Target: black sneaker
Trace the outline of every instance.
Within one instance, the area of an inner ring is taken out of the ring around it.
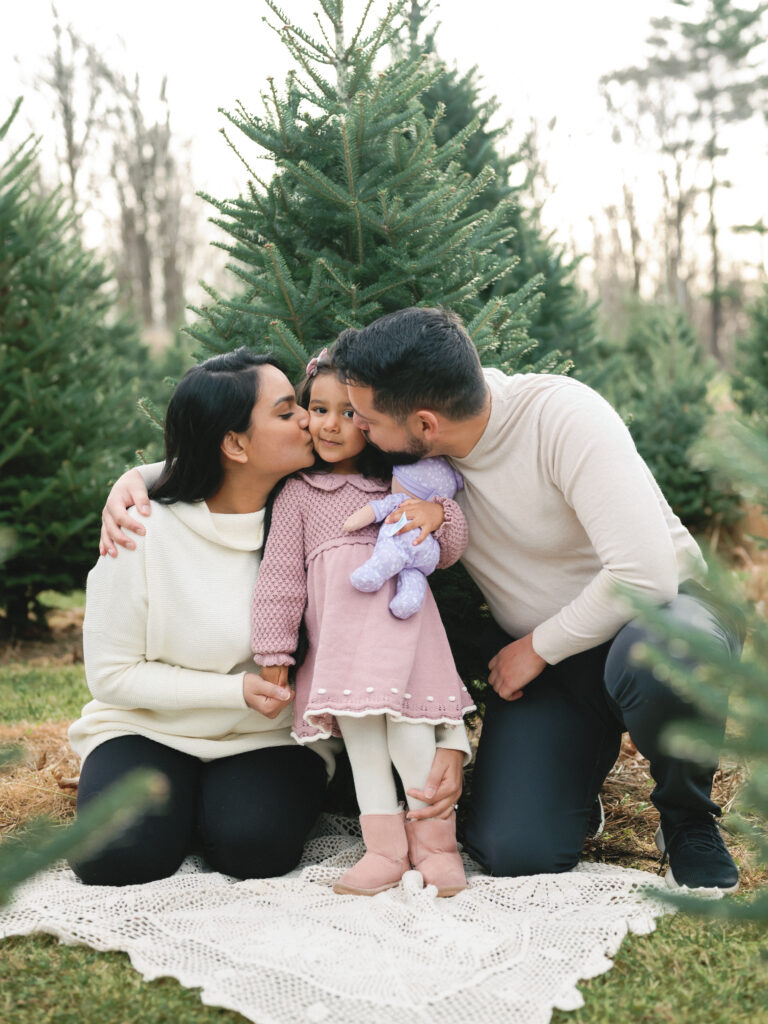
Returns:
[[[703,818],[691,819],[675,828],[660,825],[655,834],[655,842],[662,854],[662,868],[667,859],[669,863],[665,878],[668,888],[706,889],[724,892],[735,892],[739,886],[739,872],[724,842],[719,828],[714,818],[707,813]]]
[[[605,824],[605,817],[603,805],[599,793],[591,809],[588,821],[586,837],[587,840],[595,840],[602,834]]]

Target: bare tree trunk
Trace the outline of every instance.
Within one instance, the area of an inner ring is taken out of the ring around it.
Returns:
[[[640,255],[640,246],[641,238],[637,218],[634,196],[625,182],[623,188],[625,213],[629,225],[630,235],[631,256],[633,271],[633,280],[632,291],[635,296],[639,296],[641,279],[642,267]]]

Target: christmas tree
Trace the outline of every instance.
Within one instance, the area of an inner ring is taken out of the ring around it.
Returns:
[[[4,628],[13,632],[25,630],[38,593],[49,588],[68,590],[83,585],[85,574],[93,562],[103,494],[111,477],[130,459],[135,443],[148,433],[137,412],[135,370],[142,353],[135,328],[122,321],[112,322],[113,298],[106,289],[108,275],[78,241],[72,218],[59,192],[45,197],[37,189],[36,144],[30,137],[11,152],[0,167],[0,237],[4,238],[0,261],[0,378],[2,385],[0,455],[0,550],[3,562],[0,583],[0,607],[5,608]],[[5,140],[21,101],[0,129],[0,144]]]
[[[732,523],[739,515],[739,499],[713,468],[701,465],[693,456],[693,448],[705,435],[713,415],[708,396],[708,389],[716,372],[715,362],[703,356],[700,344],[685,314],[676,308],[641,304],[632,311],[626,338],[600,367],[587,374],[588,382],[603,394],[620,412],[626,420],[636,445],[670,504],[687,526],[700,530],[717,522]]]
[[[512,197],[501,198],[490,210],[472,206],[495,177],[490,165],[469,174],[463,167],[465,146],[480,126],[477,118],[445,139],[438,136],[442,107],[429,117],[421,99],[444,73],[425,57],[384,62],[390,47],[407,29],[403,16],[407,0],[393,3],[370,30],[365,19],[348,40],[345,35],[343,0],[323,0],[319,34],[314,35],[294,23],[272,0],[265,0],[273,15],[271,23],[297,65],[281,92],[272,80],[263,95],[264,113],[252,113],[242,104],[226,116],[241,135],[238,142],[227,138],[250,172],[247,194],[222,202],[207,196],[219,212],[217,222],[232,239],[224,245],[240,285],[232,298],[209,291],[211,302],[197,311],[202,319],[189,331],[209,351],[223,351],[242,343],[276,352],[297,376],[312,355],[347,326],[360,327],[382,314],[412,305],[443,305],[459,312],[484,362],[510,370],[532,366],[535,358],[526,328],[540,300],[541,276],[494,295],[493,286],[512,273],[519,259],[503,246],[512,235]],[[252,169],[256,159],[266,157],[274,161],[275,173],[266,181]],[[536,367],[550,369],[558,360],[550,356]]]
[[[768,424],[768,286],[764,286],[762,293],[748,310],[750,324],[746,334],[739,338],[736,345],[732,390],[734,397],[743,411],[748,415]]]
[[[444,115],[436,126],[436,140],[442,144],[476,120],[478,127],[467,140],[459,157],[460,166],[473,177],[489,166],[494,170],[494,178],[469,204],[468,211],[472,213],[494,209],[502,204],[509,231],[508,237],[499,244],[499,255],[511,258],[509,270],[489,287],[489,294],[495,296],[515,291],[535,276],[541,280],[542,299],[531,313],[528,332],[537,343],[537,354],[558,351],[574,361],[577,376],[582,366],[598,358],[594,310],[578,287],[575,278],[577,262],[568,259],[564,251],[541,226],[541,202],[534,198],[534,183],[545,174],[537,156],[534,133],[529,132],[519,149],[504,153],[504,141],[512,127],[509,122],[492,127],[501,105],[495,97],[482,98],[481,76],[476,67],[464,72],[454,68],[439,76],[420,97],[429,117],[443,107]],[[408,55],[413,60],[427,53],[431,66],[439,67],[439,59],[434,30],[422,39],[422,29],[432,6],[430,0],[410,0]],[[519,184],[511,184],[511,177],[520,178],[521,169],[524,173]]]

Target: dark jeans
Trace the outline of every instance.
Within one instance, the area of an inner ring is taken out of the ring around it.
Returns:
[[[715,766],[704,766],[669,756],[660,748],[659,735],[668,722],[698,717],[698,711],[645,668],[630,664],[631,646],[648,638],[645,626],[633,620],[608,642],[549,667],[525,688],[523,698],[508,703],[490,691],[475,766],[463,846],[492,874],[512,876],[568,870],[578,862],[585,839],[590,812],[602,784],[618,756],[622,731],[628,729],[639,751],[649,759],[651,774],[656,784],[650,798],[670,826],[706,812],[720,815],[720,808],[709,798]],[[738,659],[742,640],[733,624],[724,624],[707,604],[682,592],[664,610],[675,623],[707,632]],[[488,635],[488,659],[513,639],[494,624]],[[726,711],[724,707],[716,726],[724,730]]]
[[[310,749],[292,745],[266,748],[205,762],[142,736],[126,735],[99,744],[84,761],[79,785],[78,810],[135,767],[144,766],[157,769],[168,778],[172,792],[164,809],[138,820],[93,857],[70,864],[82,882],[99,885],[123,885],[150,881],[173,875],[187,854],[198,849],[213,869],[241,879],[282,875],[296,866],[308,834],[321,809],[326,786],[326,768],[322,758]]]

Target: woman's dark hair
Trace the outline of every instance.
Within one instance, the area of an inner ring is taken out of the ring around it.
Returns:
[[[372,387],[374,409],[401,421],[419,408],[431,409],[452,420],[470,419],[482,410],[487,398],[487,390],[478,354],[458,315],[448,309],[412,307],[384,315],[363,329],[348,328],[340,334],[330,354],[342,377],[351,384]]]
[[[274,356],[255,353],[243,346],[234,351],[213,357],[190,369],[179,382],[170,399],[165,420],[165,463],[159,480],[149,490],[149,498],[166,504],[204,500],[214,495],[221,487],[224,475],[220,450],[221,442],[229,431],[244,432],[249,426],[253,407],[259,397],[259,368],[267,364],[283,370]]]
[[[367,444],[357,457],[356,463],[358,472],[363,476],[388,482],[391,478],[394,464],[392,457],[369,444]],[[317,361],[316,368],[297,387],[297,401],[304,409],[309,409],[312,386],[318,376],[332,375],[340,379],[338,369],[326,354]],[[315,458],[314,472],[330,472],[333,466],[323,460],[316,453]]]

